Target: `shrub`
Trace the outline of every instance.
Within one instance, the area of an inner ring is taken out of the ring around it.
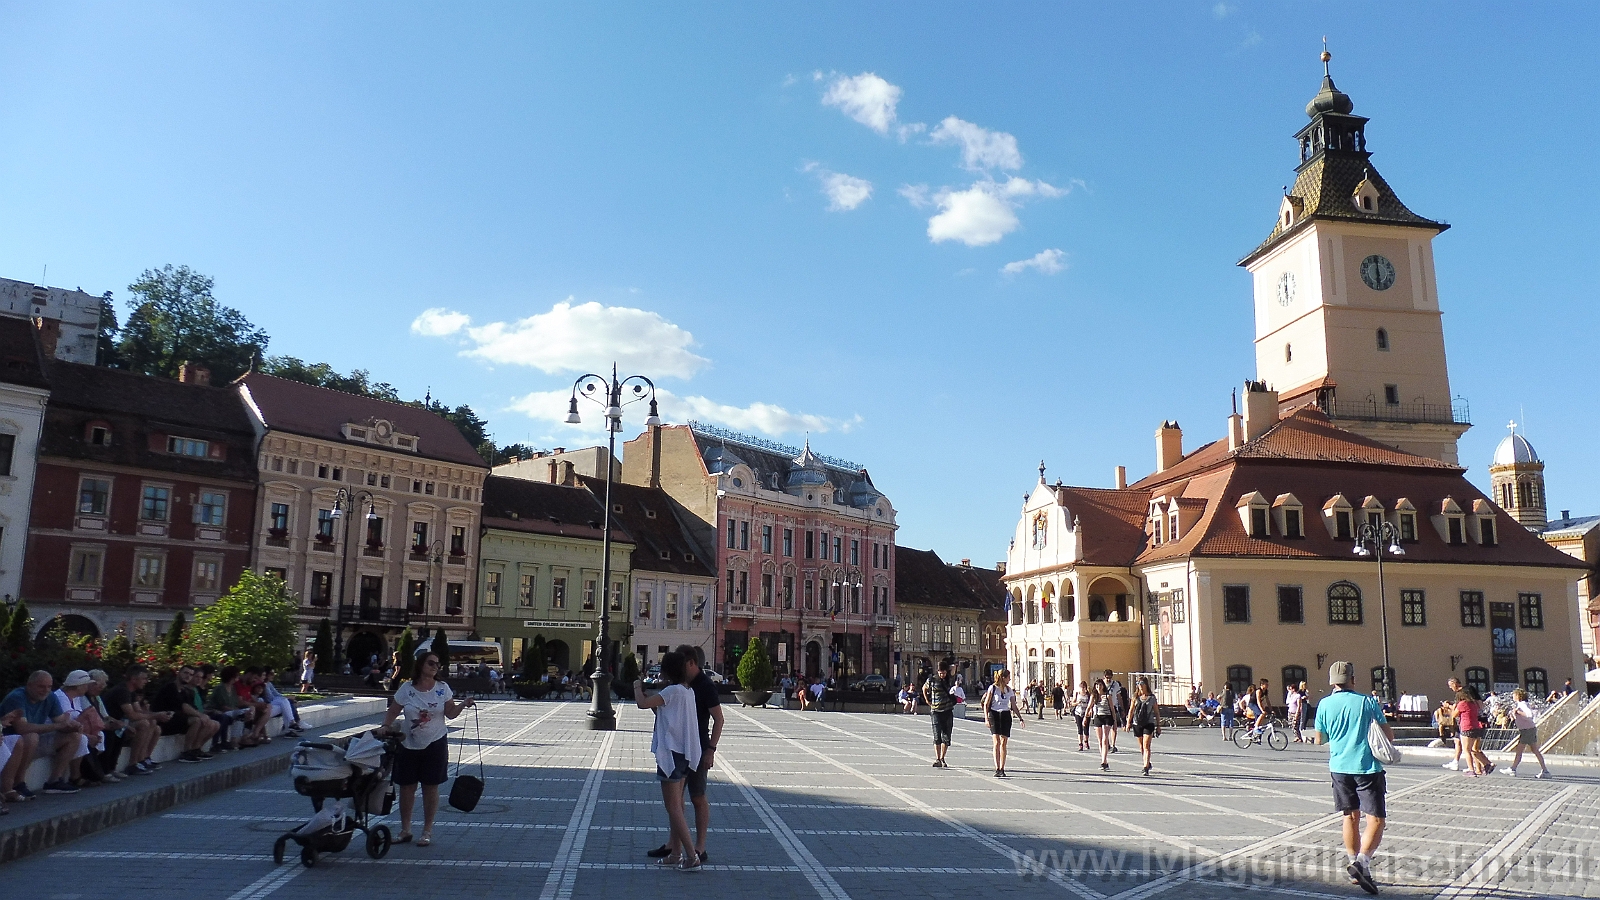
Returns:
[[[319,624],[317,634],[312,647],[314,653],[316,657],[315,670],[318,673],[332,672],[334,652],[334,645],[330,622],[327,618],[323,618]]]
[[[436,631],[430,649],[438,656],[440,665],[438,671],[440,678],[448,677],[450,660],[450,650],[447,636],[444,630],[441,628]]]
[[[747,691],[769,691],[772,686],[772,668],[763,642],[759,640],[752,640],[740,659],[737,668],[737,675],[741,689]]]
[[[190,663],[209,662],[224,665],[263,665],[286,671],[293,667],[298,632],[293,617],[296,605],[281,579],[245,570],[235,585],[214,603],[199,610],[181,645],[182,660]]]

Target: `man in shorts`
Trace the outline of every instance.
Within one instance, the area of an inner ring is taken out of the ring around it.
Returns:
[[[1330,745],[1329,765],[1336,811],[1342,814],[1343,837],[1349,860],[1347,871],[1353,882],[1370,894],[1377,895],[1378,889],[1371,872],[1371,859],[1381,840],[1386,818],[1386,782],[1384,768],[1372,755],[1367,738],[1372,722],[1378,723],[1385,735],[1393,740],[1393,732],[1377,700],[1354,690],[1355,666],[1347,661],[1337,661],[1329,667],[1329,682],[1335,691],[1317,704],[1315,727],[1317,743]],[[1368,818],[1364,829],[1359,826],[1362,813]]]
[[[720,706],[720,697],[716,685],[703,670],[703,649],[687,644],[677,646],[674,651],[684,656],[688,688],[694,693],[701,741],[701,758],[699,767],[688,773],[685,789],[689,796],[695,812],[695,835],[696,851],[702,864],[709,860],[705,847],[710,815],[709,803],[706,793],[708,772],[714,765],[714,755],[724,727],[724,716]],[[671,847],[665,844],[647,853],[651,858],[665,857],[673,853]]]
[[[923,686],[923,697],[930,707],[935,755],[933,767],[948,768],[945,758],[952,738],[955,700],[951,674],[951,663],[947,660],[940,660],[937,673],[929,678]]]

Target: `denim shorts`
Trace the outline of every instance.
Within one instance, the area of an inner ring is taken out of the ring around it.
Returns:
[[[670,782],[681,782],[687,778],[691,771],[686,755],[676,752],[671,752],[674,765],[672,773],[665,773],[658,764],[657,774],[659,779]]]

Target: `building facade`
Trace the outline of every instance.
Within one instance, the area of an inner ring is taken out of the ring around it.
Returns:
[[[501,643],[506,660],[516,667],[537,638],[543,640],[546,664],[562,671],[579,669],[593,654],[598,633],[603,565],[603,507],[591,492],[578,484],[559,484],[491,475],[484,485],[483,530],[476,623],[481,638]],[[634,544],[630,536],[613,521],[611,550],[610,639],[620,647],[628,646],[632,632],[628,597]]]
[[[897,546],[895,550],[895,591],[897,610],[893,678],[903,683],[919,680],[945,660],[953,661],[959,678],[969,684],[980,684],[983,674],[981,663],[983,597],[973,591],[963,573],[940,559],[936,552]]]
[[[874,486],[866,469],[849,462],[753,437],[693,423],[683,426],[653,427],[628,443],[622,460],[625,482],[664,489],[681,508],[699,546],[715,548],[719,585],[714,626],[721,668],[729,671],[750,640],[764,640],[777,673],[852,680],[867,673],[888,675],[895,622],[894,583],[895,509]]]
[[[164,634],[176,615],[210,603],[228,589],[249,564],[256,497],[254,434],[247,411],[234,390],[211,386],[190,369],[188,383],[75,363],[53,362],[47,366],[51,389],[39,451],[22,592],[42,629],[58,618],[72,630],[106,636],[122,629],[130,638],[152,640]]]
[[[489,468],[451,423],[421,408],[341,392],[253,372],[234,383],[257,432],[256,464],[260,473],[260,512],[252,533],[256,570],[280,576],[300,599],[298,619],[310,640],[322,619],[332,619],[340,652],[358,665],[376,654],[386,659],[392,639],[406,626],[444,628],[450,638],[464,638],[473,631],[482,490]]]
[[[691,531],[664,490],[614,482],[611,486],[612,519],[628,536],[635,546],[630,559],[632,643],[642,671],[678,645],[688,644],[701,648],[709,664],[717,658],[713,635],[717,581],[711,558],[693,539]],[[592,493],[603,504],[606,490],[604,478],[578,477],[578,482]]]
[[[39,449],[49,390],[45,359],[33,323],[24,318],[0,316],[0,591],[9,601],[22,596],[22,579]]]

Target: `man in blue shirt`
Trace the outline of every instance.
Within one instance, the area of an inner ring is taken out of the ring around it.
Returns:
[[[4,742],[12,752],[0,773],[0,790],[8,803],[31,799],[34,795],[23,782],[26,772],[33,759],[40,755],[52,755],[56,769],[64,769],[79,746],[76,737],[81,727],[60,706],[53,692],[53,678],[47,671],[32,672],[25,686],[14,689],[0,703],[0,718],[19,710],[21,718],[4,729]],[[51,782],[52,793],[70,793],[76,790],[55,790],[59,786]],[[69,733],[71,739],[57,737]]]
[[[1367,739],[1371,725],[1376,722],[1386,736],[1393,740],[1393,732],[1377,700],[1354,690],[1355,668],[1349,661],[1338,661],[1329,666],[1329,682],[1335,691],[1317,705],[1315,722],[1316,742],[1330,746],[1329,764],[1336,810],[1341,814],[1344,843],[1350,860],[1347,871],[1353,881],[1369,894],[1377,895],[1378,889],[1371,873],[1371,859],[1381,840],[1386,816],[1386,780],[1383,766],[1373,757]],[[1365,829],[1361,829],[1359,820],[1363,813],[1367,818]]]

